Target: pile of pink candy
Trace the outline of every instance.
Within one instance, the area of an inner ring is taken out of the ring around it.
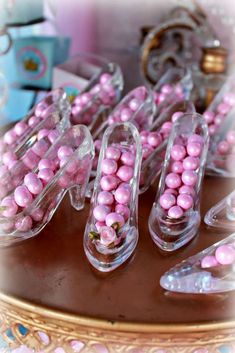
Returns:
[[[235,94],[231,92],[227,92],[222,98],[222,101],[218,104],[214,112],[212,110],[208,110],[204,112],[203,116],[206,121],[208,125],[209,133],[210,136],[214,136],[217,132],[218,129],[224,121],[227,116],[230,112],[235,106]]]
[[[164,190],[163,194],[160,196],[159,201],[161,208],[167,212],[168,217],[175,219],[181,218],[184,214],[184,212],[192,208],[194,204],[194,198],[196,193],[195,189],[198,179],[198,169],[200,165],[200,159],[203,148],[203,138],[197,134],[193,134],[187,138],[180,137],[176,138],[170,152],[169,171],[166,176]]]
[[[235,170],[235,157],[234,159],[235,153],[235,130],[231,130],[227,132],[225,139],[220,141],[217,146],[216,150],[216,154],[217,154],[222,158],[217,159],[217,157],[215,157],[215,161],[216,166],[224,168],[230,171],[230,172],[234,172]]]
[[[91,232],[89,235],[91,239],[95,239],[99,241],[101,245],[111,247],[120,244],[123,234],[120,235],[119,231],[129,219],[130,213],[131,189],[131,181],[133,176],[135,161],[135,154],[131,150],[115,144],[106,148],[105,157],[102,161],[101,169],[102,173],[100,181],[100,190],[97,197],[97,203],[93,210],[93,215],[96,221],[95,225],[98,232]]]
[[[209,268],[214,267],[220,265],[231,265],[235,263],[235,246],[229,245],[219,245],[215,251],[214,255],[208,255],[201,259],[201,268]]]
[[[156,105],[157,106],[161,106],[164,102],[168,104],[171,104],[178,100],[184,99],[184,95],[182,87],[180,83],[176,83],[178,84],[166,84],[162,85],[158,91],[155,91],[153,92],[154,96],[154,101]]]
[[[89,91],[79,94],[74,100],[72,104],[71,119],[72,124],[79,124],[90,125],[93,121],[94,115],[99,111],[101,106],[112,106],[115,102],[116,95],[116,91],[113,83],[112,82],[112,76],[107,73],[103,73],[99,79],[99,83],[95,84]]]

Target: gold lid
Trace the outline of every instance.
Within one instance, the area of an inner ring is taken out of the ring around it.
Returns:
[[[208,74],[212,74],[225,73],[227,68],[227,58],[228,54],[227,50],[221,47],[217,47],[215,48],[202,48],[203,52],[203,55],[201,61],[201,69],[204,73]]]

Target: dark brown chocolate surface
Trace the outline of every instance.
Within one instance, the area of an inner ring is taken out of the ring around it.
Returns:
[[[99,275],[92,270],[85,257],[83,250],[83,233],[89,205],[81,212],[77,212],[69,206],[68,197],[63,201],[51,222],[39,236],[13,247],[0,250],[0,269],[1,281],[0,286],[2,291],[11,295],[48,307],[79,315],[112,320],[154,323],[179,323],[210,322],[216,320],[227,320],[235,318],[235,293],[211,296],[176,295],[165,292],[159,285],[159,277],[169,268],[185,258],[224,238],[228,233],[210,230],[202,223],[199,234],[189,245],[173,254],[162,255],[152,241],[148,231],[147,222],[150,210],[155,194],[154,187],[140,197],[139,222],[140,239],[134,256],[130,262],[108,275]],[[220,180],[213,178],[206,178],[202,195],[202,216],[215,203],[231,191],[234,187],[234,180]]]

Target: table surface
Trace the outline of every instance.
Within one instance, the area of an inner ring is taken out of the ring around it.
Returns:
[[[84,210],[77,212],[70,207],[68,196],[64,199],[49,225],[36,237],[12,247],[0,250],[0,287],[2,292],[44,307],[83,316],[116,321],[142,323],[189,323],[221,321],[235,319],[235,293],[205,296],[199,295],[182,295],[165,292],[159,285],[160,276],[167,270],[183,259],[196,253],[225,237],[229,233],[208,229],[202,221],[197,237],[187,246],[172,254],[162,254],[154,244],[148,232],[147,221],[155,194],[156,188],[152,187],[139,200],[139,227],[140,239],[135,253],[130,261],[110,274],[100,274],[94,271],[88,263],[83,250],[83,234],[89,206],[88,201]],[[234,187],[234,180],[226,180],[207,177],[204,182],[201,200],[202,217],[212,205],[230,192]]]

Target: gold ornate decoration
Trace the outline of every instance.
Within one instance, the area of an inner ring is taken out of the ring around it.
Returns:
[[[221,353],[221,347],[225,346],[229,349],[231,353],[235,351],[235,321],[229,322],[222,322],[206,324],[155,325],[114,322],[76,316],[45,308],[19,300],[1,293],[0,294],[0,320],[1,324],[0,329],[2,339],[9,345],[10,349],[24,345],[34,353],[39,352],[54,352],[58,349],[62,352],[70,353],[74,352],[89,353],[185,353]],[[19,327],[24,328],[24,332],[20,331]],[[6,352],[9,352],[6,347]]]

